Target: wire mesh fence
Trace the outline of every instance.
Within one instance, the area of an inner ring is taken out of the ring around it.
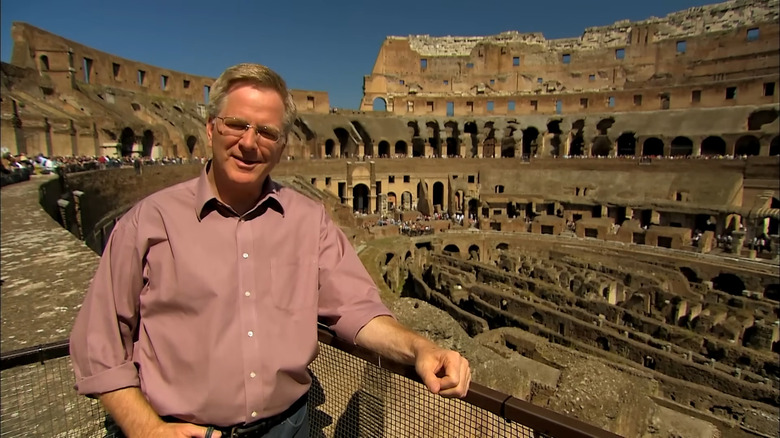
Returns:
[[[412,437],[451,438],[455,437],[474,438],[614,437],[615,435],[538,407],[524,411],[516,406],[518,400],[477,385],[465,400],[444,398],[432,394],[414,378],[412,368],[384,362],[356,347],[337,342],[330,336],[320,331],[320,354],[310,367],[313,381],[309,396],[309,414],[312,436],[319,438],[366,437],[407,438]],[[47,355],[31,351],[18,354],[11,360],[4,354],[0,382],[0,438],[23,437],[93,437],[120,438],[122,433],[112,428],[106,429],[107,419],[99,401],[75,394],[71,363],[67,353],[67,344],[63,342]],[[534,423],[537,431],[529,428]]]

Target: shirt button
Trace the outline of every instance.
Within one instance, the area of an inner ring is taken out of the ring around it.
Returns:
[[[247,259],[249,256],[249,254],[247,253],[243,253],[242,257],[245,259]]]
[[[251,378],[255,378],[256,376],[257,375],[253,372],[251,372],[250,375]]]
[[[251,295],[250,291],[245,291],[245,296],[249,297]]]
[[[248,334],[249,337],[252,337],[253,336],[253,332],[251,331],[249,331]]]
[[[257,416],[257,412],[255,411],[254,410],[251,414],[251,415],[253,418]]]

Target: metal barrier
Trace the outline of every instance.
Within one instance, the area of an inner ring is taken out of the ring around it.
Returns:
[[[337,338],[326,330],[319,329],[320,353],[310,368],[314,380],[310,391],[309,406],[312,437],[437,437],[446,438],[457,437],[586,438],[612,438],[616,435],[579,421],[473,383],[465,399],[448,399],[431,394],[422,384],[412,367],[394,363],[364,349]],[[0,437],[114,437],[104,429],[105,413],[97,400],[77,395],[73,387],[73,374],[69,358],[67,340],[8,353],[0,355],[0,390],[2,397],[0,408]]]

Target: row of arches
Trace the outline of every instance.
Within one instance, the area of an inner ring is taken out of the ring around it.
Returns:
[[[401,192],[400,198],[395,191],[390,191],[386,194],[387,208],[390,210],[397,208],[408,210],[414,209],[415,206],[414,201],[423,197],[428,188],[427,183],[421,182],[417,184],[417,196],[415,199],[411,192],[407,191]],[[366,184],[360,183],[354,186],[352,190],[353,206],[353,211],[364,211],[370,209],[370,189]],[[440,205],[442,209],[446,209],[445,198],[445,188],[444,183],[438,181],[433,184],[431,200],[433,205]]]
[[[144,130],[141,136],[136,135],[135,131],[130,127],[124,127],[118,137],[112,132],[108,130],[103,130],[111,140],[117,141],[120,156],[125,157],[131,156],[135,153],[139,153],[144,157],[151,157],[156,142],[154,133],[151,129]],[[190,156],[194,153],[198,140],[196,136],[188,134],[185,138],[185,145]],[[178,152],[174,144],[173,156],[178,156]],[[141,146],[141,151],[136,149],[139,142]]]

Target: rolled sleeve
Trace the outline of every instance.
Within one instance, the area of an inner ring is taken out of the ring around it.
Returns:
[[[140,386],[137,369],[132,360],[134,336],[138,323],[138,304],[140,292],[143,286],[142,259],[143,252],[138,249],[137,211],[131,210],[116,225],[105,248],[97,270],[90,285],[70,335],[70,354],[76,379],[75,387],[78,393],[84,395],[100,394],[127,387]]]
[[[339,337],[354,343],[357,333],[373,318],[384,315],[395,317],[381,301],[376,285],[366,270],[346,236],[332,221],[323,208],[320,229],[319,280],[319,314],[320,320],[334,330]]]

